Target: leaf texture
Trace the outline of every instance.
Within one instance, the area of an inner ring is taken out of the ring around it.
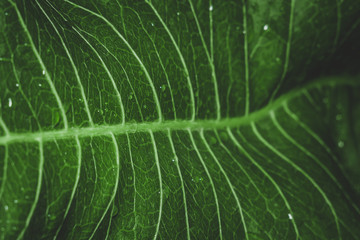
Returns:
[[[360,213],[358,184],[350,174],[343,149],[345,144],[357,147],[358,130],[351,141],[336,131],[341,126],[351,126],[341,118],[358,107],[359,100],[345,110],[339,98],[359,89],[359,80],[357,76],[313,78],[312,73],[326,62],[357,28],[360,5],[358,1],[284,0],[268,1],[214,1],[102,0],[98,1],[72,0],[5,0],[0,3],[0,239],[305,239],[360,239]]]

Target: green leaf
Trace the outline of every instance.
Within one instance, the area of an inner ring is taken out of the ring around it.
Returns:
[[[350,61],[346,62],[346,43],[358,50],[360,2],[355,0],[342,1],[302,0],[197,1],[69,0],[59,1],[37,0],[5,0],[0,2],[0,239],[263,239],[360,239],[358,224],[360,219],[359,126],[360,101],[359,92],[358,51],[352,50]]]

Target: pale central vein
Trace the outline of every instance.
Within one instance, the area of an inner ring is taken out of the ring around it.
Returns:
[[[167,129],[176,130],[184,130],[189,129],[193,130],[208,129],[216,129],[237,127],[243,125],[248,125],[252,122],[263,118],[269,116],[270,112],[276,110],[281,107],[287,102],[303,93],[304,89],[310,89],[322,86],[331,85],[329,86],[350,85],[359,85],[359,82],[343,77],[339,77],[337,78],[320,80],[307,85],[301,88],[295,89],[280,97],[275,101],[257,111],[245,116],[230,118],[224,118],[220,120],[214,119],[205,120],[201,119],[195,121],[189,120],[172,120],[160,122],[142,122],[140,123],[128,122],[124,124],[108,125],[97,125],[81,128],[77,127],[65,129],[39,132],[17,133],[10,132],[6,135],[0,136],[0,145],[4,145],[15,142],[31,142],[40,139],[47,141],[55,139],[61,139],[72,138],[76,136],[81,137],[96,136],[100,136],[111,133],[116,134],[120,134],[140,132],[146,132],[150,130],[153,132],[162,131],[166,131]]]

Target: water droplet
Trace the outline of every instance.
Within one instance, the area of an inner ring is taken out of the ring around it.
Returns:
[[[246,34],[246,31],[244,30],[241,32],[244,34]]]
[[[45,70],[44,71],[43,69],[42,74],[45,75]]]
[[[16,87],[19,87],[19,85],[20,84],[16,83]]]
[[[209,141],[210,145],[213,145],[217,143],[217,139],[214,137],[210,137]]]
[[[337,122],[338,121],[342,120],[342,115],[341,114],[337,114],[336,117]]]
[[[209,11],[213,11],[213,6],[211,5],[210,4]]]
[[[16,198],[14,201],[15,204],[19,202],[18,201]]]
[[[5,15],[8,16],[8,12],[5,12]]]
[[[12,103],[13,105],[12,100],[11,98],[10,98],[8,98],[8,106],[11,107],[12,107]]]
[[[166,85],[164,84],[160,86],[160,88],[162,91],[163,93],[166,89]]]
[[[290,213],[289,212],[288,216],[291,221],[293,218],[292,214]]]
[[[172,159],[172,162],[175,162],[175,159]]]
[[[8,211],[8,206],[6,204],[4,207],[5,211]]]
[[[339,141],[338,143],[338,147],[341,148],[345,147],[344,146],[344,142],[343,141]]]
[[[151,22],[151,26],[154,26],[154,24],[155,23]]]
[[[180,14],[180,12],[175,13],[179,16]]]
[[[51,216],[51,214],[46,215],[50,218]]]
[[[263,28],[264,31],[267,31],[269,28],[268,24],[265,24]]]
[[[40,83],[37,85],[40,87],[43,85]]]

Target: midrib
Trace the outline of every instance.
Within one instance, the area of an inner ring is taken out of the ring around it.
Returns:
[[[218,120],[197,120],[193,121],[189,120],[175,120],[159,122],[147,122],[137,123],[131,122],[123,124],[109,125],[96,125],[92,127],[74,128],[38,132],[20,133],[9,133],[6,135],[0,137],[0,145],[5,145],[10,143],[19,142],[48,141],[56,139],[65,139],[75,137],[105,136],[111,133],[116,135],[120,134],[142,132],[164,132],[169,130],[184,130],[217,129],[232,128],[250,124],[250,123],[262,118],[269,116],[270,111],[274,111],[280,107],[286,102],[297,96],[302,94],[303,90],[329,85],[359,85],[359,81],[354,81],[353,79],[337,77],[330,79],[323,79],[293,90],[283,95],[270,104],[246,116],[235,117],[231,118],[225,118]]]

